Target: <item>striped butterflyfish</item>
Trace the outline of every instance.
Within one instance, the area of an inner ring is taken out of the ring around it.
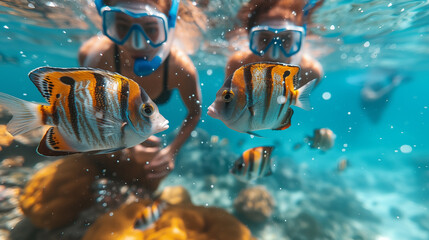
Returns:
[[[161,200],[156,200],[151,204],[142,209],[143,210],[139,213],[140,215],[137,219],[134,225],[134,228],[137,229],[141,230],[145,230],[149,228],[161,217],[162,213],[167,206],[167,203]]]
[[[134,146],[144,141],[151,135],[166,130],[169,122],[160,114],[156,105],[136,82],[121,75],[104,70],[88,68],[63,68],[41,67],[30,72],[29,77],[49,104],[35,104],[0,92],[0,103],[12,112],[13,117],[7,125],[7,130],[14,136],[24,133],[44,125],[50,126],[40,143],[37,150],[39,154],[47,156],[58,156],[82,152],[105,153]]]
[[[217,93],[215,100],[208,109],[208,115],[221,120],[230,128],[237,131],[242,132],[252,133],[252,131],[265,129],[282,130],[287,129],[291,124],[291,118],[293,114],[293,110],[289,106],[294,105],[304,109],[310,109],[309,100],[309,95],[316,81],[312,80],[298,89],[295,89],[299,82],[300,70],[299,66],[280,63],[262,62],[245,65],[236,70],[233,74],[226,79],[223,85]]]
[[[270,175],[272,172],[272,165],[271,154],[274,147],[270,146],[262,146],[249,149],[243,152],[241,156],[236,160],[230,172],[234,175],[240,180],[246,182],[251,182],[259,178]]]

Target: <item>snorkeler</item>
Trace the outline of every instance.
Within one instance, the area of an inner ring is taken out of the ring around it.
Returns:
[[[103,36],[95,36],[84,43],[79,52],[79,61],[81,66],[95,67],[119,73],[134,80],[146,91],[149,96],[158,106],[169,102],[173,89],[178,89],[183,102],[187,109],[188,113],[181,126],[176,137],[170,145],[161,150],[159,138],[152,136],[145,142],[132,148],[121,151],[115,156],[120,156],[120,160],[126,160],[144,164],[144,169],[147,173],[144,178],[156,181],[160,181],[174,168],[175,156],[199,121],[201,113],[201,96],[197,73],[194,65],[188,56],[180,50],[172,46],[180,0],[162,0],[158,1],[142,0],[131,1],[121,0],[95,0],[95,5],[102,19],[102,26]],[[106,160],[111,155],[105,155]]]
[[[226,76],[230,76],[237,68],[249,63],[265,61],[286,63],[299,65],[301,68],[301,80],[298,87],[302,86],[316,78],[316,86],[324,74],[321,64],[310,56],[302,53],[302,49],[307,31],[306,25],[310,20],[312,12],[323,3],[323,0],[316,2],[313,0],[306,1],[302,0],[297,1],[291,0],[251,0],[241,8],[238,13],[238,17],[247,31],[249,38],[249,49],[235,52],[229,59],[226,68]]]
[[[359,76],[365,80],[363,87],[361,90],[361,107],[367,114],[372,123],[378,123],[395,89],[402,83],[410,80],[410,77],[400,73],[393,69],[374,69],[364,76]]]

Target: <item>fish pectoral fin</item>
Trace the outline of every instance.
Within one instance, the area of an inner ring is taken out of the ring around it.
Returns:
[[[257,137],[263,138],[264,137],[260,135],[250,131],[245,132],[251,135],[253,135]]]
[[[281,123],[277,128],[273,128],[273,130],[284,130],[290,127],[291,125],[291,119],[294,112],[292,108],[289,107]]]
[[[73,154],[79,152],[74,149],[68,145],[63,137],[59,132],[57,127],[51,127],[45,134],[38,146],[37,151],[40,155],[47,156],[61,156]]]

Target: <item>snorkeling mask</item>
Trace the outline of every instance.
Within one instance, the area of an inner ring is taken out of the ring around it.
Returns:
[[[280,52],[286,57],[291,57],[299,52],[303,43],[304,38],[306,33],[306,26],[304,25],[303,27],[294,25],[288,22],[283,22],[279,25],[280,24],[270,24],[258,25],[251,28],[249,36],[250,42],[250,49],[255,55],[262,56],[268,53],[272,59],[276,59],[280,58],[279,53]]]
[[[115,6],[108,6],[104,5],[103,0],[95,0],[96,7],[103,20],[103,33],[116,44],[122,45],[130,39],[131,45],[135,50],[146,50],[150,54],[141,58],[135,58],[134,73],[139,76],[147,76],[160,67],[165,58],[169,55],[176,23],[178,9],[180,0],[172,0],[172,5],[167,18],[165,14],[146,4],[130,3],[119,4]]]

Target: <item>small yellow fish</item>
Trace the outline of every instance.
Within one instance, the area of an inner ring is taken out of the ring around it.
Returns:
[[[314,132],[314,136],[312,137],[307,137],[308,141],[310,141],[310,147],[319,149],[323,151],[327,151],[333,147],[335,142],[336,136],[333,132],[333,131],[328,128],[323,128],[319,129],[315,129]]]
[[[134,226],[135,229],[144,230],[150,228],[153,224],[155,222],[159,219],[162,213],[167,206],[166,202],[160,200],[156,200],[150,205],[145,208],[141,211],[141,217],[138,218]]]
[[[344,158],[345,159],[342,159],[338,162],[337,169],[338,172],[342,172],[349,166],[349,162],[348,159]]]
[[[257,147],[246,150],[239,159],[236,160],[231,170],[231,173],[236,176],[240,180],[246,182],[250,182],[262,177],[266,176],[271,175],[272,171],[272,161],[270,157],[274,147],[270,146],[263,146],[261,147]]]
[[[208,115],[221,120],[230,128],[240,132],[252,133],[251,131],[266,129],[281,130],[287,129],[291,124],[291,119],[293,112],[291,105],[295,105],[304,109],[310,109],[309,100],[309,94],[314,86],[315,80],[311,81],[295,91],[298,82],[300,69],[298,66],[279,63],[261,62],[244,65],[236,70],[233,75],[226,79],[221,89],[217,92],[216,99],[212,105],[208,108]]]
[[[42,67],[29,72],[29,77],[50,105],[32,103],[0,92],[0,103],[10,110],[13,116],[6,129],[14,136],[30,131],[44,125],[52,126],[45,134],[38,147],[37,152],[42,155],[49,156],[58,156],[81,152],[92,152],[105,153],[134,146],[146,140],[151,135],[166,130],[169,122],[160,114],[156,105],[148,96],[144,90],[135,82],[121,75],[98,69],[86,68],[62,68]]]

